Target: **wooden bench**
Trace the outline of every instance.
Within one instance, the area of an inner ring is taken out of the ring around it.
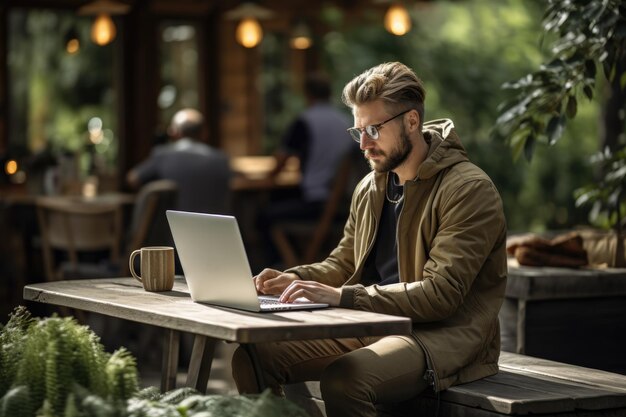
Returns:
[[[499,363],[501,371],[496,375],[467,384],[455,386],[440,393],[440,399],[432,391],[401,405],[381,410],[380,414],[386,416],[429,416],[452,417],[456,416],[467,417],[525,416],[532,415],[544,417],[594,417],[598,416],[611,417],[626,416],[626,376],[502,351]],[[301,406],[313,417],[325,417],[324,406],[317,381],[286,386],[287,398]]]

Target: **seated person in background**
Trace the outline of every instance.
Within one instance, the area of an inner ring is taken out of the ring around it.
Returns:
[[[320,74],[309,74],[306,78],[304,87],[307,107],[288,128],[275,155],[277,163],[271,175],[275,176],[282,170],[289,156],[299,157],[302,176],[298,197],[274,201],[260,214],[259,229],[266,242],[271,242],[269,229],[276,221],[318,219],[329,196],[335,174],[343,158],[351,150],[351,141],[347,130],[350,126],[349,118],[330,104],[331,88],[328,79]],[[269,246],[267,263],[272,264],[279,260],[275,248]]]
[[[413,324],[412,335],[256,343],[256,367],[247,351],[240,346],[234,353],[232,365],[234,379],[241,394],[259,392],[256,371],[275,393],[282,394],[282,384],[319,380],[327,417],[376,417],[378,404],[394,404],[413,398],[429,387],[436,392],[495,374],[498,370],[500,339],[498,315],[506,287],[506,226],[501,197],[489,177],[469,160],[452,121],[446,119],[424,122],[424,90],[422,82],[411,69],[395,61],[371,68],[348,83],[343,92],[344,102],[353,110],[354,126],[350,131],[373,170],[356,187],[342,240],[324,261],[280,271],[267,268],[254,278],[257,291],[264,294],[281,294],[280,301],[291,302],[301,297],[339,307],[409,317]]]
[[[155,147],[148,159],[138,165],[127,174],[127,182],[131,187],[136,188],[147,182],[159,179],[166,179],[173,180],[179,186],[177,209],[187,211],[226,214],[230,213],[230,187],[231,171],[228,157],[222,152],[200,141],[203,122],[203,115],[194,109],[184,109],[177,112],[173,117],[168,130],[171,142],[167,144]]]

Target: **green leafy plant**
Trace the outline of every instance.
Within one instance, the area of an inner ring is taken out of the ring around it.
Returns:
[[[606,228],[613,226],[620,231],[622,225],[624,220],[624,210],[626,210],[624,199],[625,188],[626,184],[626,147],[614,152],[607,147],[604,151],[593,156],[591,160],[593,164],[603,168],[605,172],[604,177],[597,183],[591,184],[576,190],[575,193],[578,205],[591,205],[590,218],[593,222]]]
[[[0,395],[0,417],[219,417],[223,416],[256,417],[308,417],[306,413],[295,404],[273,395],[268,391],[260,395],[242,396],[202,395],[193,388],[181,388],[162,394],[154,386],[138,392],[138,377],[135,358],[123,347],[112,354],[106,353],[98,338],[88,327],[80,325],[72,318],[55,318],[34,319],[25,307],[18,307],[11,315],[7,325],[0,329],[0,373],[2,388]]]
[[[0,402],[0,417],[11,417],[15,415],[34,416],[65,416],[82,415],[79,411],[98,403],[99,415],[116,416],[116,409],[125,408],[125,401],[137,392],[138,376],[134,359],[124,347],[111,354],[106,353],[98,338],[88,327],[80,325],[72,317],[64,318],[54,317],[34,320],[25,308],[20,307],[15,310],[6,326],[0,332],[0,359],[0,374],[2,378],[2,398]],[[111,412],[103,414],[107,409]]]
[[[25,307],[21,306],[16,308],[6,325],[0,331],[0,398],[6,394],[15,378],[17,371],[18,363],[22,353],[22,348],[26,337],[26,333],[28,329],[35,321]]]
[[[213,395],[201,395],[195,390],[188,388],[181,388],[161,395],[155,394],[153,390],[145,391],[128,401],[128,417],[210,417],[273,417],[277,416],[286,417],[310,417],[300,407],[285,399],[275,396],[268,390],[259,395],[241,395],[235,396]]]
[[[546,35],[556,35],[551,45],[549,61],[538,70],[514,82],[506,83],[503,87],[517,93],[513,98],[501,104],[494,132],[498,136],[506,138],[516,158],[523,154],[530,161],[537,143],[553,145],[562,137],[568,119],[573,119],[577,113],[579,96],[583,95],[591,101],[597,88],[597,67],[601,66],[606,80],[618,95],[622,95],[626,85],[626,9],[621,0],[549,0],[543,19],[543,28]],[[578,191],[577,205],[592,204],[596,220],[603,211],[611,226],[621,231],[619,211],[623,194],[623,182],[618,180],[624,164],[624,142],[612,141],[604,151],[593,159],[604,177],[600,182]],[[620,133],[624,133],[624,120],[623,115],[616,128]],[[623,103],[617,103],[616,113],[624,112]]]

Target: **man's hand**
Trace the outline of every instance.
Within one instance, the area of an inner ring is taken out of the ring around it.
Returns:
[[[331,306],[339,306],[341,295],[341,289],[333,287],[314,281],[306,281],[298,280],[292,282],[283,292],[280,297],[280,301],[287,303],[296,301],[298,298],[303,297],[313,302],[320,302],[329,304]]]
[[[284,273],[280,271],[266,268],[256,276],[253,277],[254,282],[258,293],[269,295],[276,295],[280,294],[293,282],[300,279],[295,273]]]

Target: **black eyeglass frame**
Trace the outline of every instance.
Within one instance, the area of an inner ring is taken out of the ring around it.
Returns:
[[[361,137],[364,131],[370,139],[375,140],[379,139],[379,129],[385,124],[407,113],[414,109],[410,108],[380,123],[372,125],[368,125],[363,128],[352,127],[347,129],[347,130],[350,135],[356,142],[360,143]],[[367,130],[373,130],[371,132]]]

